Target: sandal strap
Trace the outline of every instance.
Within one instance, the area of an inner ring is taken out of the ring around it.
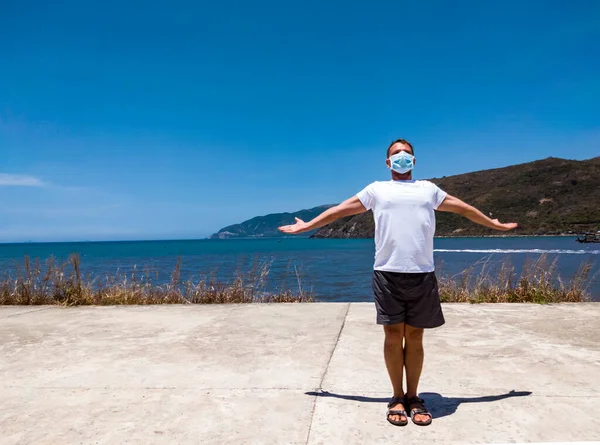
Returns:
[[[388,410],[387,415],[398,415],[406,417],[408,417],[408,416],[405,410]]]
[[[429,410],[422,408],[415,408],[411,410],[410,413],[411,418],[415,415],[421,414],[424,415],[429,415],[431,418],[431,414],[427,411]]]
[[[393,397],[391,401],[388,404],[388,408],[390,408],[394,405],[401,403],[404,405],[405,402],[404,397],[400,396],[402,397]]]
[[[411,404],[417,404],[421,405],[421,407],[417,407],[410,409],[410,414],[411,418],[415,415],[421,414],[423,415],[427,415],[431,417],[432,417],[431,413],[425,408],[424,401],[423,399],[417,396],[416,396],[407,400],[406,402],[409,407],[409,409]]]

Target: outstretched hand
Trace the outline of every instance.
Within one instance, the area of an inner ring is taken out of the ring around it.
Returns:
[[[296,217],[296,219],[295,217],[296,223],[292,225],[288,225],[279,227],[278,230],[284,233],[291,234],[296,234],[305,232],[310,230],[307,223],[300,219]]]
[[[494,219],[493,221],[496,225],[495,229],[497,230],[504,231],[508,231],[516,228],[519,225],[516,223],[500,223],[498,219]]]

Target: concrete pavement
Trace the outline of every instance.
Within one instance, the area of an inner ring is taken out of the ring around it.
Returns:
[[[27,444],[220,444],[225,443],[280,444],[471,443],[568,442],[600,440],[600,303],[548,305],[498,304],[481,305],[445,304],[446,326],[425,333],[425,366],[419,391],[435,417],[431,427],[394,427],[384,419],[391,390],[383,358],[383,330],[375,322],[375,307],[368,303],[309,303],[297,304],[199,305],[59,308],[55,307],[0,307],[0,445]]]

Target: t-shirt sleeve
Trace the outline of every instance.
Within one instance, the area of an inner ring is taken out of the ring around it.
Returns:
[[[366,209],[369,210],[373,209],[375,201],[374,196],[374,188],[373,184],[369,184],[369,185],[359,192],[356,195]]]
[[[432,183],[433,189],[433,208],[436,209],[440,206],[448,194],[436,185]]]

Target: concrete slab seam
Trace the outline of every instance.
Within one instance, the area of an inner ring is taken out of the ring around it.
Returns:
[[[333,356],[339,342],[340,337],[345,325],[349,311],[350,307],[350,302],[346,306],[346,310],[339,330],[332,349],[328,360],[320,380],[319,385],[315,392],[321,392],[324,380],[326,376]],[[310,439],[310,435],[314,418],[317,400],[319,396],[315,395],[314,397],[309,426],[306,439],[305,445],[308,445]]]

